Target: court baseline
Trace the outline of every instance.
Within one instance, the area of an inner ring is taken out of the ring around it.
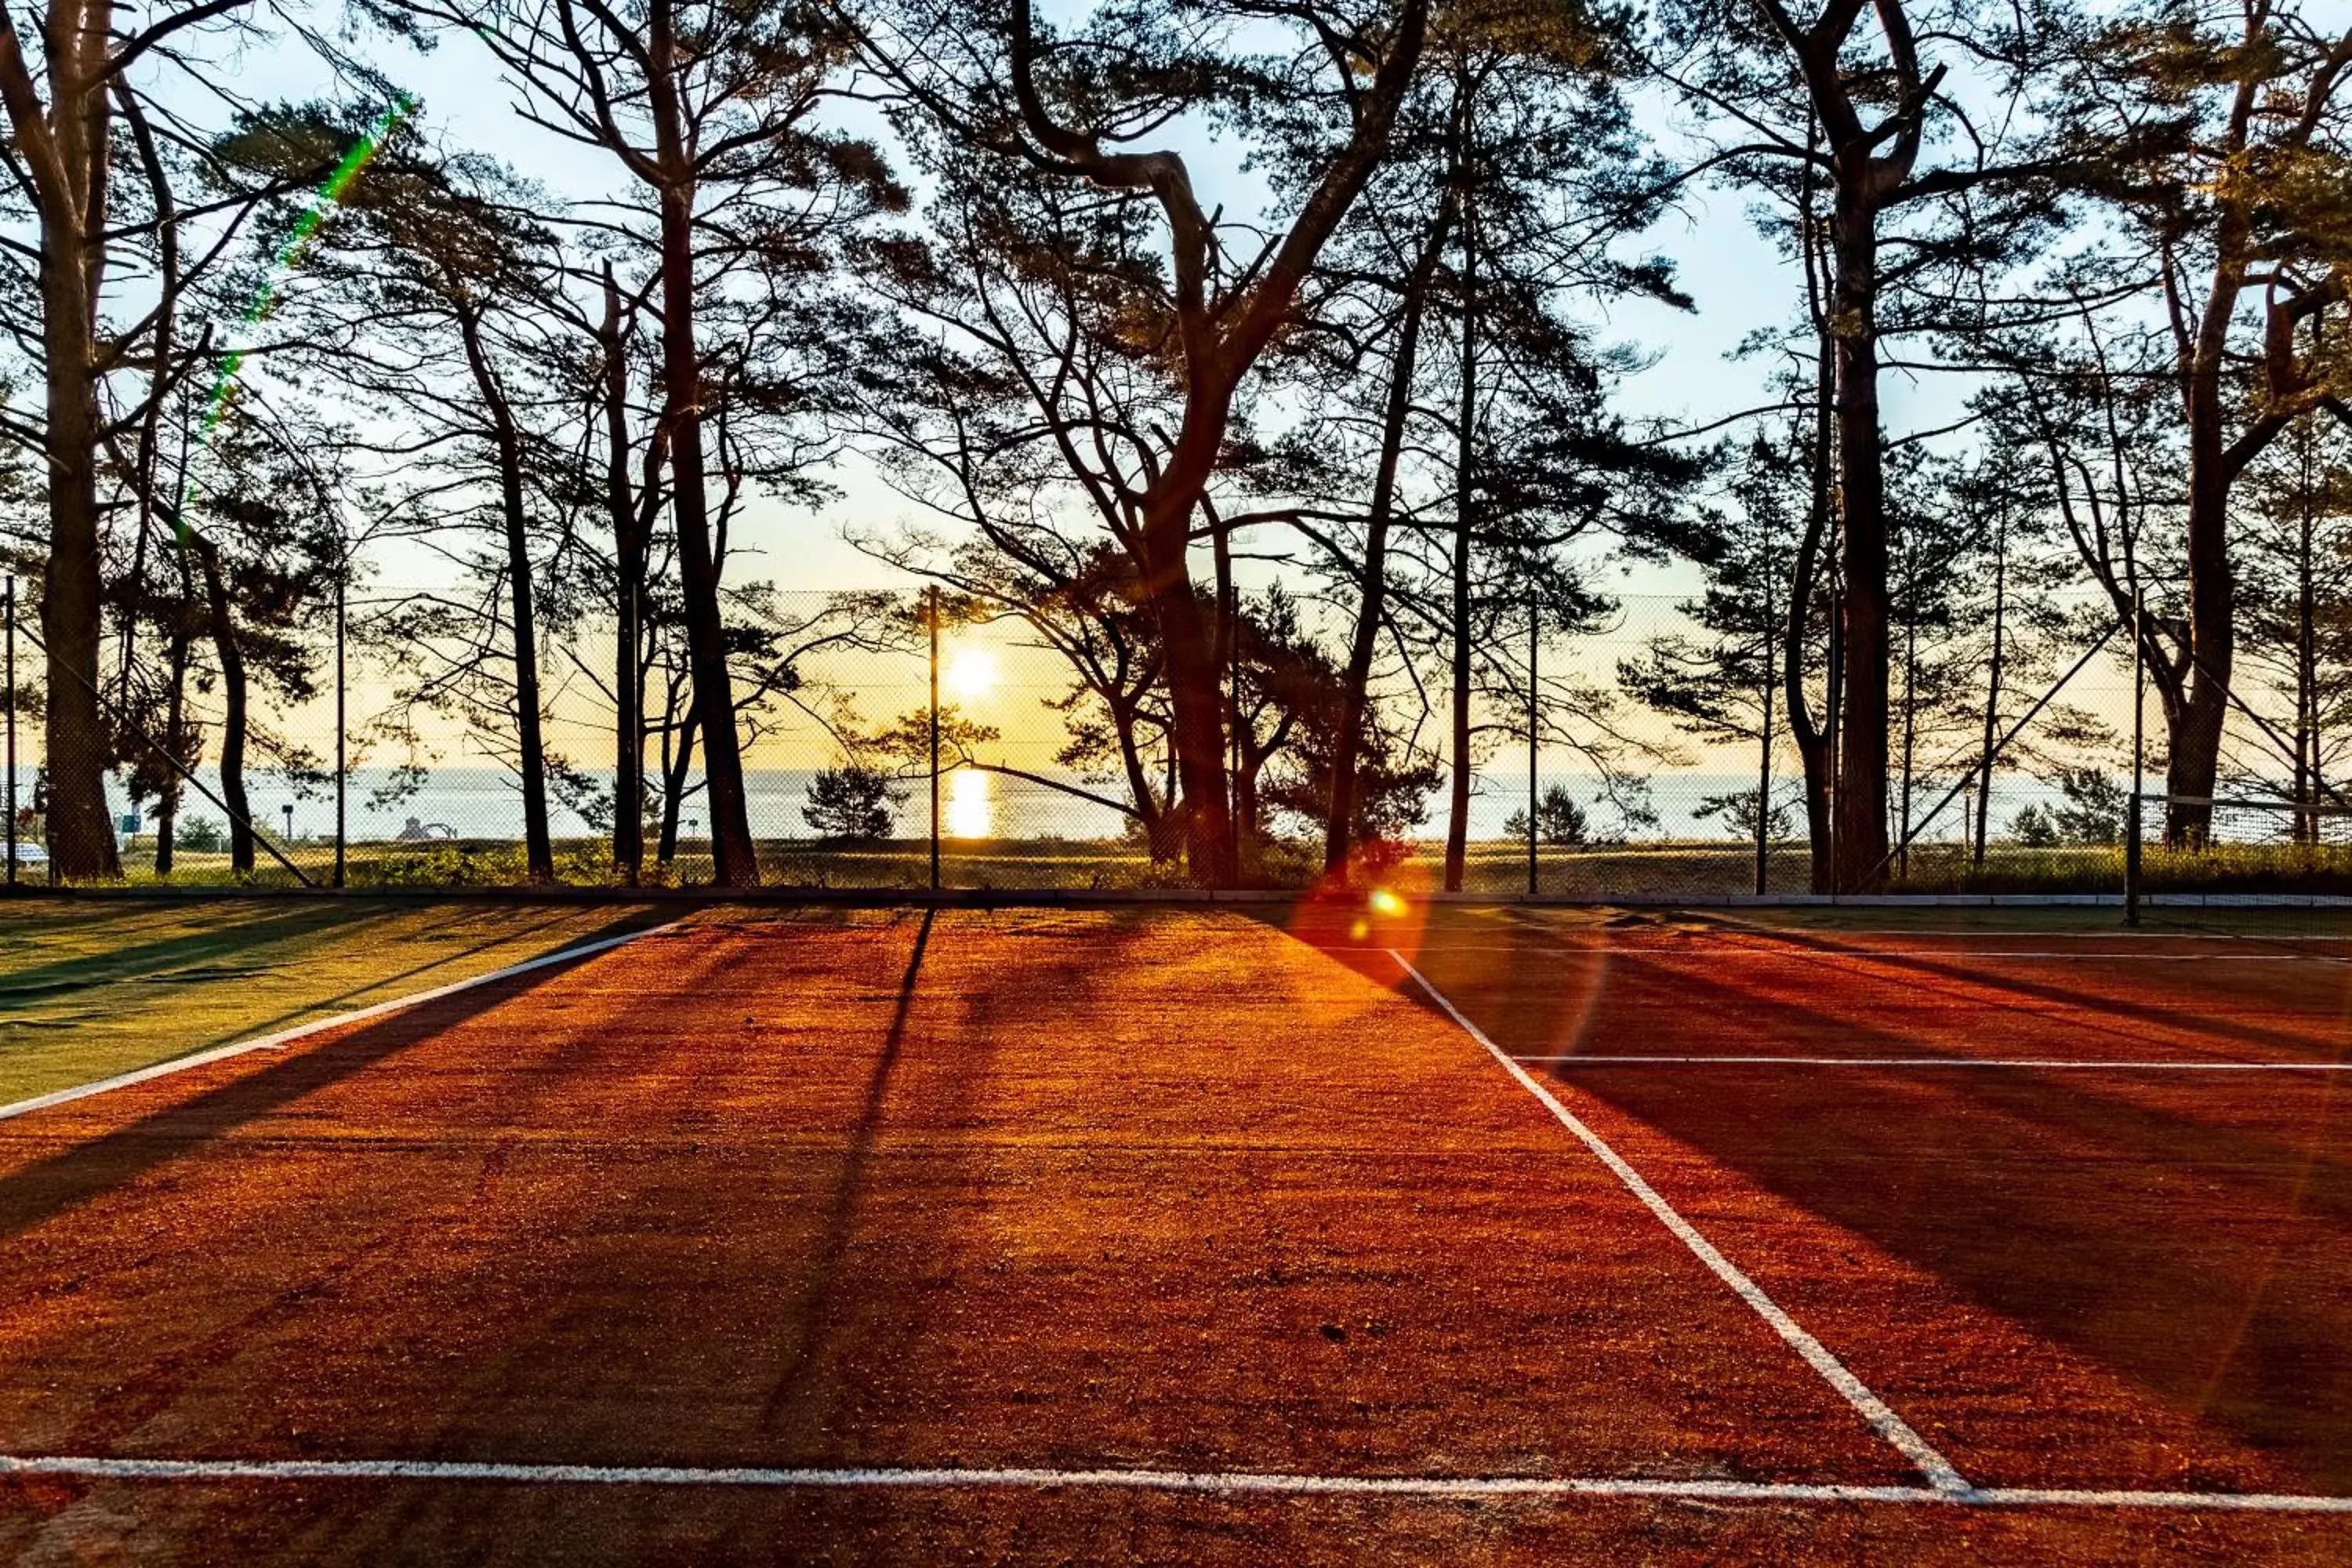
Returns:
[[[0,1475],[150,1481],[422,1480],[535,1485],[862,1489],[1117,1489],[1202,1494],[1448,1499],[1612,1497],[1775,1502],[1856,1502],[2023,1509],[2064,1508],[2352,1514],[2352,1497],[2282,1493],[2213,1493],[2171,1490],[1892,1486],[1755,1482],[1725,1479],[1512,1476],[1346,1476],[1278,1472],[1021,1468],[796,1468],[581,1465],[453,1460],[171,1459],[0,1456]]]

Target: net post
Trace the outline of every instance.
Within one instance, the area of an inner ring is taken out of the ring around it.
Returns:
[[[17,698],[16,674],[16,584],[13,574],[6,578],[5,595],[5,785],[6,802],[5,854],[5,882],[12,887],[17,883],[19,860],[16,803]]]
[[[1532,899],[1539,891],[1538,755],[1540,721],[1539,669],[1540,605],[1531,599],[1528,650],[1528,773],[1527,893]]]
[[[929,635],[929,886],[934,891],[941,888],[940,793],[940,592],[936,584],[928,588],[927,619]]]
[[[2145,685],[2144,588],[2135,584],[2132,607],[2134,721],[2133,726],[2133,776],[2126,829],[2125,858],[2125,924],[2131,928],[2140,924],[2144,793]]]

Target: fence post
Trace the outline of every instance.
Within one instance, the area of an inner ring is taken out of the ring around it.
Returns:
[[[18,880],[18,834],[16,806],[16,760],[17,698],[16,679],[16,583],[11,574],[5,584],[5,787],[6,793],[5,874],[6,884],[13,887]]]
[[[1754,892],[1759,897],[1767,893],[1774,710],[1775,656],[1778,631],[1770,589],[1768,584],[1765,599],[1764,635],[1765,667],[1763,671],[1761,738],[1755,842]]]
[[[1528,894],[1531,899],[1539,892],[1538,755],[1540,726],[1539,668],[1540,602],[1531,602],[1528,654],[1528,827],[1527,847]]]
[[[2140,923],[2143,827],[2145,673],[2144,663],[2144,589],[2136,584],[2133,598],[2133,686],[2135,703],[2133,732],[2133,777],[2126,830],[2125,863],[2125,924],[2135,927]]]
[[[929,668],[929,887],[936,891],[941,887],[940,799],[940,596],[938,585],[932,584],[928,590]]]
[[[347,552],[339,565],[336,587],[335,633],[335,795],[333,888],[345,888],[347,847],[346,608],[349,560]]]

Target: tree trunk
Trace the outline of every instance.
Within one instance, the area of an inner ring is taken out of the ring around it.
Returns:
[[[1830,809],[1833,746],[1827,723],[1816,724],[1804,689],[1815,584],[1831,510],[1831,468],[1834,453],[1832,348],[1824,331],[1819,345],[1809,494],[1805,530],[1793,558],[1782,650],[1783,697],[1790,734],[1801,759],[1810,857],[1810,889],[1816,893],[1830,891],[1832,829]]]
[[[683,798],[695,749],[698,715],[689,711],[677,731],[676,751],[665,755],[663,805],[656,848],[657,863],[667,866],[675,862]]]
[[[626,406],[628,374],[619,291],[609,262],[604,272],[604,313],[599,338],[604,361],[604,412],[607,451],[606,496],[609,522],[614,536],[616,581],[614,659],[615,727],[613,850],[614,862],[631,886],[640,879],[644,856],[644,722],[643,617],[646,545],[637,499],[631,494],[627,463],[629,447]],[[653,476],[649,456],[646,504],[652,503]]]
[[[2300,510],[2297,541],[2297,584],[2295,670],[2296,718],[2294,797],[2298,804],[2317,805],[2321,798],[2317,786],[2319,685],[2316,631],[2317,574],[2315,521],[2311,459],[2312,433],[2306,418],[2300,452]],[[2293,835],[2297,841],[2316,844],[2320,838],[2318,816],[2297,814]]]
[[[101,0],[79,10],[81,26],[52,37],[53,140],[58,160],[79,190],[41,190],[40,226],[49,536],[40,615],[47,667],[45,749],[47,784],[47,838],[53,882],[119,878],[119,857],[103,791],[110,746],[99,697],[101,627],[101,575],[98,468],[100,431],[96,305],[105,258],[107,97],[92,81],[105,57],[111,8]]]
[[[1210,517],[1213,577],[1213,602],[1218,608],[1212,641],[1212,655],[1219,673],[1223,719],[1228,751],[1228,800],[1234,846],[1235,885],[1248,884],[1255,858],[1247,813],[1242,808],[1241,784],[1247,745],[1243,731],[1237,585],[1234,578],[1229,532],[1219,519]]]
[[[182,560],[183,596],[175,609],[171,645],[163,744],[168,759],[174,762],[184,757],[184,693],[191,641],[188,623],[193,608],[184,555]],[[168,762],[159,782],[157,844],[152,863],[158,878],[168,878],[173,870],[177,818],[185,790],[178,772]]]
[[[1264,758],[1246,754],[1236,766],[1234,785],[1237,830],[1245,837],[1255,832],[1258,816],[1258,780]]]
[[[1843,705],[1834,812],[1834,885],[1843,892],[1872,892],[1883,884],[1888,850],[1889,599],[1876,350],[1876,213],[1870,202],[1842,191],[1833,222],[1834,258],[1831,321],[1834,343],[1841,529]]]
[[[1110,717],[1115,746],[1138,821],[1143,828],[1155,862],[1171,861],[1181,854],[1181,847],[1171,835],[1171,815],[1161,809],[1158,795],[1154,793],[1139,737],[1140,696],[1109,695],[1118,689],[1116,682],[1105,682],[1105,701]]]
[[[553,870],[532,592],[531,566],[518,479],[509,471],[503,481],[505,522],[513,632],[518,732],[524,810],[527,875],[532,882],[552,882]]]
[[[1987,851],[1991,792],[1996,759],[1999,710],[2004,675],[2006,609],[2006,552],[2007,502],[2003,501],[1997,524],[1992,631],[1984,711],[1982,756],[1974,832],[1972,860],[1977,867],[1983,866]]]
[[[1220,395],[1214,385],[1195,384],[1170,463],[1143,501],[1141,577],[1145,597],[1160,637],[1171,710],[1188,868],[1196,884],[1229,888],[1237,880],[1238,866],[1227,796],[1228,782],[1219,673],[1210,628],[1186,563],[1191,522],[1214,468],[1216,447],[1229,419],[1230,391]]]
[[[720,565],[713,552],[708,511],[702,403],[705,388],[696,334],[694,198],[696,181],[672,72],[681,68],[669,0],[656,0],[651,9],[646,80],[662,183],[658,190],[662,258],[662,327],[667,429],[673,478],[673,503],[696,711],[700,723],[715,882],[730,889],[755,887],[761,879],[751,836],[719,595]]]
[[[527,877],[535,883],[552,882],[553,876],[527,509],[524,501],[521,440],[505,391],[489,365],[476,317],[461,304],[457,316],[468,365],[491,422],[492,447],[499,476],[500,513],[509,576],[520,769],[523,799]]]
[[[1803,166],[1797,244],[1803,258],[1807,309],[1814,329],[1816,353],[1804,529],[1792,560],[1782,653],[1783,696],[1790,734],[1800,757],[1809,853],[1809,890],[1820,895],[1832,888],[1831,855],[1833,835],[1831,816],[1835,674],[1825,671],[1823,721],[1816,723],[1804,689],[1816,584],[1831,528],[1835,446],[1835,349],[1823,295],[1829,265],[1822,229],[1816,212],[1813,167]],[[1834,599],[1830,604],[1830,661],[1835,663]],[[1817,140],[1818,127],[1809,124],[1808,145]]]
[[[1385,563],[1398,473],[1412,405],[1412,395],[1427,297],[1450,228],[1453,202],[1448,194],[1406,284],[1368,518],[1364,554],[1358,578],[1359,609],[1342,678],[1340,721],[1334,746],[1324,865],[1326,876],[1340,875],[1352,845],[1360,736],[1369,706],[1368,686],[1384,605]]]
[[[232,872],[244,876],[254,871],[256,848],[244,770],[248,710],[248,684],[245,662],[234,625],[233,613],[216,548],[202,535],[191,535],[205,584],[211,638],[220,669],[225,706],[218,766],[224,805],[227,812]]]
[[[1476,415],[1476,356],[1477,265],[1475,214],[1465,194],[1463,205],[1462,337],[1455,479],[1455,523],[1451,574],[1451,773],[1443,884],[1446,891],[1460,891],[1465,882],[1468,816],[1473,782],[1471,746],[1472,639],[1470,621],[1475,439]]]
[[[2210,832],[2212,797],[2218,779],[2219,756],[2234,666],[2235,582],[2227,541],[2228,485],[2222,471],[2222,416],[2217,372],[2193,374],[2189,411],[2190,468],[2187,519],[2189,668],[2186,673],[2185,694],[2165,705],[2168,731],[2167,842],[2178,848],[2203,844]]]
[[[2232,479],[2222,384],[2231,331],[2254,244],[2248,217],[2236,205],[2225,205],[2221,213],[2210,289],[2193,338],[2182,341],[2176,363],[2188,438],[2186,547],[2188,605],[2186,648],[2189,665],[2179,695],[2168,693],[2167,843],[2177,847],[2201,845],[2210,837],[2214,791],[2235,652],[2235,581],[2228,546],[2228,504]],[[2249,460],[2260,445],[2245,449],[2238,461]]]
[[[1908,845],[1912,833],[1912,813],[1916,727],[1916,668],[1915,612],[1906,617],[1905,685],[1902,728],[1902,754],[1898,822],[1896,832],[1898,880],[1908,882]]]

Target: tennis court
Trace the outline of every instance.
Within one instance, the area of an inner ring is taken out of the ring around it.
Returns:
[[[1287,1562],[2343,1561],[2352,1556],[2352,1187],[2343,1158],[2352,1052],[2352,942],[2329,930],[2116,931],[2084,920],[1768,927],[1732,917],[1305,906],[1294,910],[709,911],[418,1004],[0,1119],[0,1552],[18,1561]]]

